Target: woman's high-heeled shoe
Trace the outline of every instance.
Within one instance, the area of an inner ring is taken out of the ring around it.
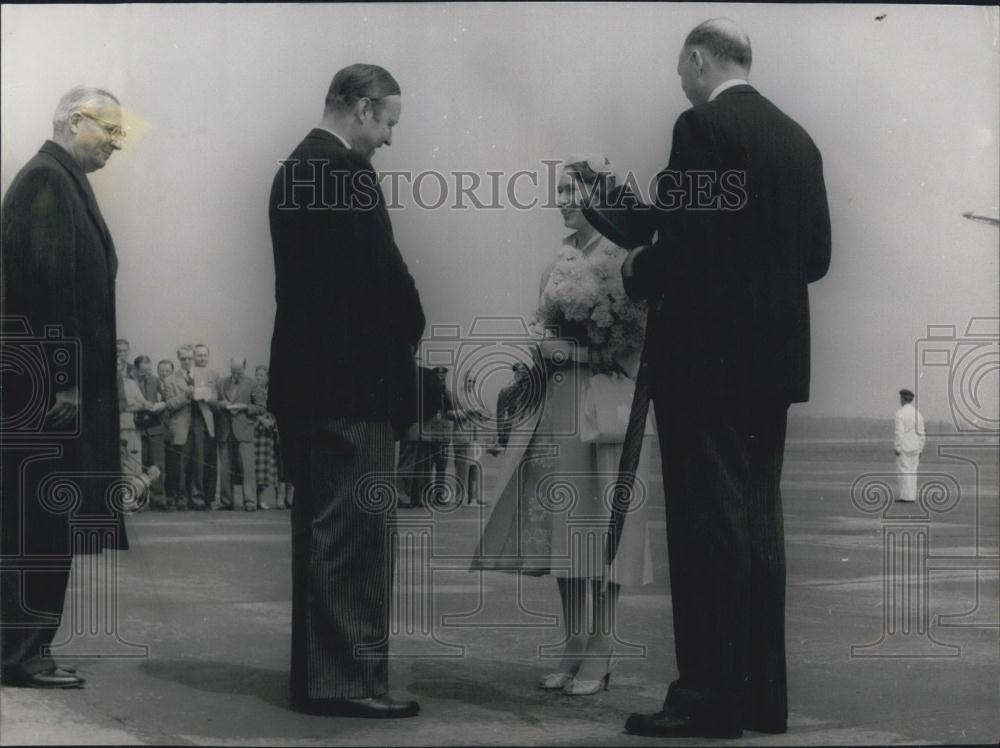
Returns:
[[[611,671],[617,663],[613,656],[614,652],[613,650],[608,654],[607,668],[605,673],[599,680],[580,680],[574,677],[563,687],[563,692],[568,695],[575,696],[592,695],[597,693],[602,690],[607,691],[610,686],[610,679]]]
[[[556,672],[545,675],[538,684],[540,689],[553,690],[561,690],[574,680],[574,675],[571,673]]]

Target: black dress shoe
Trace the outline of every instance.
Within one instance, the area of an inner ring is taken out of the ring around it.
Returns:
[[[84,685],[85,681],[82,677],[58,668],[53,668],[28,675],[20,676],[4,677],[2,685],[17,687],[45,689],[65,689],[80,688]]]
[[[401,718],[417,716],[420,707],[416,701],[397,701],[387,696],[355,699],[326,699],[314,700],[301,707],[300,711],[315,715],[366,718]]]
[[[650,714],[633,713],[626,722],[625,729],[628,733],[642,736],[668,738],[691,737],[726,738],[739,738],[742,734],[742,728],[709,723],[681,717],[665,711]]]

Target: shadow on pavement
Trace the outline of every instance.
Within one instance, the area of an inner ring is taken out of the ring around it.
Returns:
[[[205,661],[183,659],[146,661],[139,667],[143,673],[155,678],[172,681],[188,687],[207,692],[232,695],[252,696],[279,708],[291,709],[288,685],[288,674],[286,670],[269,670],[229,662]]]

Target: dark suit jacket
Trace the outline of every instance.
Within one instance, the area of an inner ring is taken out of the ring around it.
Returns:
[[[135,416],[136,426],[145,436],[162,436],[166,430],[166,410],[159,413],[138,412]],[[162,402],[166,400],[165,389],[162,381],[155,373],[147,376],[137,376],[136,380],[145,399],[152,403]]]
[[[276,315],[271,347],[269,406],[283,429],[311,427],[331,417],[350,417],[367,420],[393,419],[397,434],[416,418],[416,382],[412,351],[424,331],[425,319],[418,292],[395,243],[383,195],[370,162],[326,130],[313,129],[274,176],[270,200],[270,223],[275,265]]]
[[[118,265],[114,245],[85,174],[75,160],[60,146],[49,140],[15,177],[4,197],[0,222],[0,294],[3,315],[23,316],[36,339],[46,337],[46,326],[58,326],[57,337],[34,346],[48,362],[35,382],[6,368],[3,378],[3,408],[6,419],[25,411],[25,405],[41,392],[48,397],[39,414],[54,402],[55,391],[76,385],[80,392],[79,433],[76,437],[56,437],[46,442],[64,448],[60,458],[34,462],[21,482],[16,463],[28,453],[12,447],[24,433],[16,427],[2,434],[4,450],[3,552],[15,552],[19,497],[27,499],[25,520],[30,529],[25,544],[39,552],[69,553],[68,515],[52,513],[38,507],[40,481],[58,472],[74,475],[81,499],[72,515],[100,515],[117,528],[118,547],[126,547],[124,525],[106,497],[112,481],[120,480],[121,462],[116,352],[115,279]],[[18,352],[31,354],[33,343],[6,324],[2,344],[13,355]],[[78,356],[78,360],[63,366],[57,347]],[[79,348],[58,345],[67,338],[79,340]],[[39,431],[45,428],[40,422],[25,429]]]
[[[253,442],[256,416],[263,414],[267,410],[254,402],[253,395],[258,386],[256,380],[244,374],[239,384],[234,384],[232,375],[221,379],[218,384],[219,407],[216,413],[216,438],[221,442],[227,440],[231,432],[239,442]],[[248,406],[247,410],[232,414],[224,407],[225,403],[242,403]]]
[[[807,284],[826,275],[831,255],[830,222],[820,154],[807,132],[749,85],[739,85],[725,91],[714,100],[685,111],[675,123],[669,164],[658,184],[658,208],[653,218],[659,235],[653,247],[637,258],[635,272],[626,289],[633,298],[663,297],[651,310],[647,334],[647,357],[652,367],[653,396],[675,394],[712,401],[736,398],[767,398],[788,403],[808,400],[810,372],[810,328]],[[710,195],[737,209],[691,210],[690,190],[686,209],[666,209],[679,196],[677,174],[704,171],[718,176]],[[744,201],[737,185],[742,173]]]

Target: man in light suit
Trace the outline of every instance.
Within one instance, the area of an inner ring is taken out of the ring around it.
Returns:
[[[896,411],[894,421],[894,447],[899,487],[899,496],[896,501],[911,502],[916,501],[917,487],[917,474],[920,456],[925,446],[926,441],[924,419],[914,405],[914,393],[908,389],[899,390],[900,408]]]
[[[393,482],[394,443],[415,419],[416,378],[412,353],[424,330],[425,319],[417,290],[395,243],[386,203],[370,160],[377,148],[391,143],[392,130],[401,115],[400,85],[379,66],[356,64],[337,72],[328,91],[323,118],[279,168],[272,185],[269,216],[275,263],[276,313],[271,350],[268,403],[281,429],[282,454],[296,492],[292,520],[293,585],[291,687],[294,706],[307,712],[362,717],[411,717],[418,712],[417,702],[393,700],[388,691],[388,628],[394,552],[387,527],[395,511],[391,492],[375,488]],[[317,331],[322,331],[323,345],[317,345]]]
[[[661,737],[739,737],[744,729],[780,734],[788,729],[784,630],[785,568],[780,483],[788,404],[809,399],[810,332],[807,285],[826,275],[831,255],[830,223],[820,154],[806,131],[747,83],[752,53],[747,35],[729,20],[714,19],[698,25],[685,40],[676,69],[692,106],[675,123],[668,167],[658,177],[655,210],[647,211],[648,228],[656,231],[655,244],[632,251],[622,268],[627,291],[633,299],[650,299],[645,356],[662,452],[677,673],[659,713],[631,715],[625,726],[629,733]]]
[[[200,401],[207,409],[213,420],[219,408],[217,393],[220,375],[209,367],[210,351],[207,345],[201,343],[194,346],[194,365],[192,372],[195,382],[196,392],[204,392],[205,399]],[[214,507],[218,477],[218,444],[213,427],[208,429],[204,436],[203,470],[202,479],[197,486],[202,496],[205,508],[210,509]]]
[[[165,383],[171,442],[168,454],[176,464],[178,480],[177,485],[178,493],[173,502],[177,510],[195,509],[210,510],[210,504],[202,493],[203,504],[195,504],[195,488],[205,484],[205,465],[204,458],[207,438],[214,436],[214,419],[210,403],[217,401],[217,382],[213,382],[214,387],[206,386],[204,374],[200,385],[194,374],[194,347],[185,345],[179,348],[177,354],[180,367]]]
[[[246,359],[238,356],[231,359],[231,375],[218,382],[218,409],[216,413],[216,434],[220,452],[220,489],[221,509],[235,510],[233,488],[234,474],[238,465],[242,478],[243,502],[245,511],[255,511],[258,507],[258,498],[255,481],[254,444],[254,418],[265,412],[264,408],[253,403],[253,394],[257,387],[256,381],[245,373]],[[258,508],[269,509],[268,505],[262,503]]]

